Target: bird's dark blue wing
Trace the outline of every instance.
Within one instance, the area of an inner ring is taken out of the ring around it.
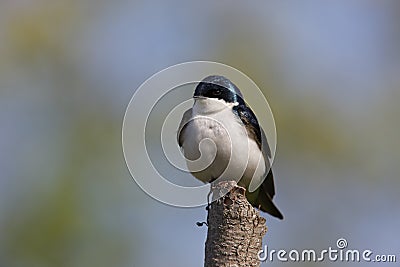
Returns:
[[[271,153],[267,140],[266,136],[263,130],[260,126],[256,117],[252,110],[247,105],[243,104],[239,104],[233,108],[234,113],[240,118],[242,122],[245,126],[248,132],[250,138],[251,138],[256,141],[256,142],[260,149],[261,150],[270,158],[271,158]]]
[[[235,114],[240,118],[242,122],[245,126],[249,137],[256,141],[257,144],[263,154],[266,167],[265,179],[262,184],[262,189],[261,191],[268,194],[268,198],[272,199],[275,194],[273,176],[269,159],[271,159],[271,153],[270,148],[268,144],[266,136],[262,128],[261,128],[255,115],[251,109],[245,105],[238,105],[233,108]],[[258,185],[255,186],[258,187]]]

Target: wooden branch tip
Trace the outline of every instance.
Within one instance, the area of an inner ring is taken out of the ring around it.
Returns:
[[[211,203],[208,210],[208,231],[205,249],[205,267],[235,266],[240,267],[247,267],[260,266],[260,261],[258,257],[258,253],[262,248],[262,239],[267,231],[266,222],[265,218],[261,217],[259,211],[252,207],[246,198],[246,192],[245,188],[238,186],[235,182],[229,181],[223,181],[212,187],[213,198],[224,195]]]

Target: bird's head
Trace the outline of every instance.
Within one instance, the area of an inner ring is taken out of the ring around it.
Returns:
[[[210,98],[219,99],[224,101],[227,103],[235,104],[234,103],[240,104],[244,103],[243,97],[238,87],[234,84],[228,79],[222,76],[214,75],[205,78],[198,84],[195,90],[193,97],[195,98]]]

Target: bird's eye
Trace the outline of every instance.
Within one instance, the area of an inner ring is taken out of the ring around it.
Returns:
[[[215,90],[213,92],[212,90],[212,94],[215,96],[217,96],[221,95],[221,90]]]

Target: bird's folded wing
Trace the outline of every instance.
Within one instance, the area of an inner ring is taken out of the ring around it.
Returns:
[[[184,114],[181,120],[177,133],[177,140],[180,147],[182,146],[183,141],[182,139],[182,135],[187,125],[191,118],[192,114],[192,110],[190,107]]]

